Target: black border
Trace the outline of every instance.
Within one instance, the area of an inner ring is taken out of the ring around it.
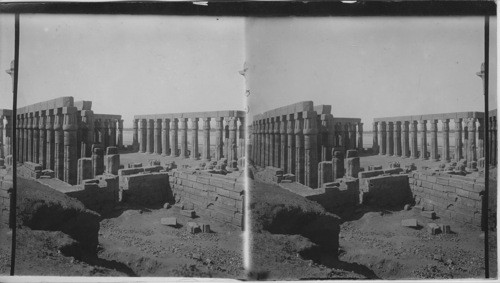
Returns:
[[[266,17],[277,16],[281,17],[294,16],[473,16],[496,15],[496,4],[492,1],[403,1],[399,2],[379,1],[362,1],[351,4],[343,3],[338,0],[332,1],[312,1],[294,2],[256,1],[234,2],[221,0],[223,1],[209,1],[207,5],[196,5],[191,2],[142,2],[138,1],[130,2],[33,2],[0,3],[0,13],[85,14],[119,14],[140,15],[144,14],[153,15],[190,15],[213,16],[247,16]]]

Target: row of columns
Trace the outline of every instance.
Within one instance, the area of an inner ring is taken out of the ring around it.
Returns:
[[[44,110],[17,115],[17,125],[16,134],[18,147],[17,162],[32,162],[40,164],[45,169],[54,170],[55,177],[70,184],[76,184],[77,176],[77,162],[79,158],[91,156],[92,145],[99,145],[105,148],[109,146],[123,146],[123,120],[109,119],[98,119],[94,121],[92,111],[77,111],[77,107],[64,107],[60,108]],[[116,126],[118,126],[118,134]]]
[[[10,116],[0,116],[0,158],[4,158],[8,155],[12,155],[12,117]]]
[[[430,159],[434,161],[440,160],[448,162],[452,160],[457,161],[464,158],[470,163],[484,157],[483,119],[471,118],[458,118],[454,120],[454,134],[455,142],[454,157],[452,158],[449,141],[450,135],[450,119],[442,119],[442,149],[440,157],[438,150],[439,145],[438,140],[438,120],[402,121],[387,122],[381,121],[373,123],[373,148],[379,155],[398,156],[424,159],[428,159],[427,136],[427,122],[429,122],[430,130]],[[417,154],[420,149],[420,156]]]
[[[180,156],[186,158],[199,159],[200,155],[198,130],[199,131],[198,125],[200,118],[196,118],[148,119],[135,119],[133,122],[133,144],[139,146],[139,152],[173,157]],[[202,117],[203,123],[202,129],[203,133],[202,142],[203,146],[201,150],[201,159],[207,161],[212,160],[211,149],[211,124],[212,118],[215,122],[215,150],[214,159],[219,160],[225,157],[230,161],[236,160],[244,155],[244,126],[244,118],[240,117]],[[190,124],[191,134],[190,148],[188,148],[188,123]]]
[[[253,122],[252,147],[252,160],[258,165],[263,167],[270,166],[281,168],[287,173],[295,174],[297,182],[310,187],[317,187],[317,169],[319,161],[318,138],[319,133],[316,112],[310,110],[302,112],[264,119]]]

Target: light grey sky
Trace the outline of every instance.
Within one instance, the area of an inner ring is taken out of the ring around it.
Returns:
[[[365,124],[365,129],[370,129],[374,117],[466,111],[483,111],[482,80],[476,76],[484,57],[484,17],[341,17],[291,18],[251,18],[246,21],[246,54],[248,69],[248,82],[252,93],[249,97],[250,114],[253,115],[267,110],[305,100],[312,100],[315,105],[332,104],[332,115],[340,117],[360,117]],[[496,95],[496,20],[492,19],[490,25],[490,59],[490,94]],[[496,109],[496,98],[490,101]]]
[[[20,67],[18,105],[22,106],[63,96],[73,96],[76,100],[91,100],[96,113],[121,114],[127,127],[131,127],[133,115],[163,113],[244,109],[245,78],[238,73],[242,68],[245,59],[244,32],[244,19],[233,17],[130,16],[52,15],[21,15],[20,38]],[[1,14],[0,19],[0,92],[4,98],[12,92],[10,77],[5,72],[14,56],[14,16]],[[0,108],[11,108],[11,102],[1,98]]]
[[[21,15],[21,44],[19,106],[63,96],[73,96],[77,100],[92,100],[95,113],[122,114],[126,127],[130,127],[133,115],[158,113],[244,109],[244,98],[245,79],[238,72],[247,60],[247,84],[252,93],[249,100],[251,115],[303,100],[312,100],[316,104],[331,104],[334,117],[361,117],[367,130],[375,117],[462,111],[483,111],[482,81],[476,76],[483,58],[483,17],[366,17],[264,18],[147,16]],[[10,101],[11,85],[10,77],[5,72],[13,57],[13,16],[2,14],[0,18],[0,108],[10,108]],[[491,95],[496,93],[496,19],[491,20]],[[496,106],[496,98],[490,102]]]

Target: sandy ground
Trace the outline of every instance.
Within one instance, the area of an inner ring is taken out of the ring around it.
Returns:
[[[179,208],[173,207],[169,209],[130,209],[124,208],[120,215],[102,220],[99,235],[100,250],[99,257],[105,259],[118,261],[129,267],[132,271],[130,275],[143,276],[168,276],[241,278],[243,274],[242,251],[242,231],[201,217],[193,219],[180,215]],[[213,233],[200,233],[192,234],[188,231],[186,223],[190,221],[209,224]],[[160,221],[161,217],[177,217],[178,227],[161,225]]]

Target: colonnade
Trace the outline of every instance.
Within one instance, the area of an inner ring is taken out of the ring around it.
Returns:
[[[82,157],[91,157],[91,145],[98,144],[103,147],[118,145],[115,141],[116,129],[113,125],[117,123],[122,125],[120,115],[95,114],[90,110],[91,102],[73,102],[73,97],[61,97],[61,98],[50,100],[17,109],[17,126],[16,130],[17,148],[17,162],[24,162],[28,161],[40,164],[43,169],[49,169],[54,171],[55,177],[70,184],[76,184],[77,178],[77,160]],[[118,132],[118,141],[123,140],[122,135],[123,129],[121,125]],[[101,128],[101,121],[108,125]]]
[[[458,161],[462,159],[466,159],[469,165],[474,161],[484,157],[484,137],[483,133],[484,119],[484,113],[480,112],[461,112],[457,113],[433,114],[426,115],[379,118],[374,119],[373,126],[373,150],[380,155],[407,157],[415,159],[419,158],[425,160],[430,158],[433,161]],[[492,136],[496,137],[496,123],[490,123],[490,131],[495,133]],[[438,140],[438,122],[441,121],[441,128],[442,138]],[[455,145],[452,152],[450,145],[450,138],[454,138]],[[496,145],[491,147],[492,151],[496,153]],[[429,141],[427,139],[428,133],[430,133],[430,146],[428,146]],[[453,130],[452,137],[450,137],[451,130]],[[438,150],[441,145],[441,151]]]
[[[165,156],[189,158],[197,160],[201,158],[203,161],[218,160],[226,158],[230,161],[235,161],[245,155],[245,112],[241,111],[214,111],[212,112],[174,113],[154,115],[138,115],[134,116],[133,127],[133,145],[137,146],[140,153],[144,153],[155,154]],[[201,153],[199,145],[199,126],[200,118],[202,123],[201,128],[203,132]],[[213,138],[215,139],[215,151],[213,155],[211,153],[211,142]],[[215,137],[212,136],[212,126],[214,122],[215,126]],[[188,144],[188,131],[191,131],[191,139]]]
[[[9,109],[0,109],[0,158],[4,158],[9,155],[12,155],[12,134],[13,136],[12,129],[12,111]]]
[[[345,150],[362,148],[363,141],[362,139],[363,125],[358,118],[335,118],[330,113],[331,107],[323,106],[322,110],[313,106],[313,101],[305,101],[267,111],[253,117],[251,142],[252,146],[251,158],[255,164],[262,167],[269,166],[281,168],[285,173],[294,174],[297,182],[310,187],[317,187],[317,173],[318,163],[322,161],[330,161],[332,157],[332,149]]]

